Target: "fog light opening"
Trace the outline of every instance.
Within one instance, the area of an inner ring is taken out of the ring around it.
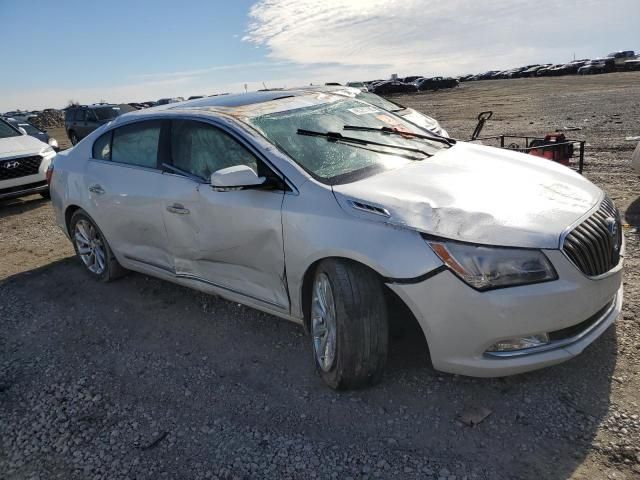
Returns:
[[[525,337],[515,338],[503,340],[492,345],[487,351],[488,353],[495,352],[503,352],[516,351],[531,348],[538,347],[549,343],[549,338],[548,334],[544,333],[543,334],[533,335]]]

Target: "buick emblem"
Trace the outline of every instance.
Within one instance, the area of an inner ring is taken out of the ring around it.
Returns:
[[[4,168],[7,169],[14,169],[19,167],[20,166],[20,162],[16,161],[9,161],[4,164]]]
[[[605,220],[607,228],[607,229],[611,237],[615,239],[617,237],[618,231],[618,225],[616,221],[613,217],[609,217]]]

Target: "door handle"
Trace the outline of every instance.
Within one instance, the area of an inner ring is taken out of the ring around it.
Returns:
[[[166,207],[166,210],[171,213],[182,215],[185,215],[190,213],[190,211],[186,208],[179,204],[174,204],[174,205]]]
[[[98,194],[96,195],[101,195],[105,193],[105,191],[100,185],[96,184],[89,186],[88,190],[93,193]]]

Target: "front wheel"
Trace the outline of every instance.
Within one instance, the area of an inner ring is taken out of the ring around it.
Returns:
[[[71,131],[69,133],[69,137],[70,141],[74,147],[79,141],[79,139],[76,133],[77,132]]]
[[[323,261],[319,264],[315,274],[311,297],[310,322],[314,360],[317,371],[327,385],[334,389],[358,388],[378,383],[382,377],[387,358],[388,346],[388,331],[387,308],[382,283],[375,273],[362,265],[347,261],[331,259]]]

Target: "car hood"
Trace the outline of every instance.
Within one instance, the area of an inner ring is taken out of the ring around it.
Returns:
[[[341,206],[350,214],[386,222],[436,236],[462,241],[491,245],[554,249],[559,247],[561,234],[599,203],[604,194],[598,187],[568,168],[545,159],[496,148],[458,142],[455,146],[428,159],[397,169],[384,172],[352,183],[333,186],[334,193]],[[368,214],[352,204],[353,200],[382,210]],[[389,212],[388,219],[380,213]]]
[[[26,135],[21,135],[19,136],[4,138],[0,138],[0,158],[31,154],[36,155],[44,148],[48,146],[48,145],[33,137]]]

